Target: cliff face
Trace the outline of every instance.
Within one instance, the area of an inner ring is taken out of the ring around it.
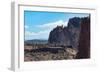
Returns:
[[[59,26],[58,26],[51,31],[49,37],[48,42],[50,43],[63,44],[61,45],[65,44],[67,46],[72,46],[73,48],[77,48],[79,36],[80,28],[80,24],[81,18],[75,17],[70,19],[69,18],[68,26],[67,27]],[[67,25],[67,24],[66,23],[66,25]]]
[[[66,44],[70,45],[69,33],[68,30],[64,30],[66,29],[62,27],[64,26],[57,26],[57,27],[53,29],[50,33],[49,37],[48,42],[52,44],[62,44],[60,45]],[[65,33],[66,33],[66,34],[65,35]]]
[[[81,24],[81,28],[79,40],[79,44],[78,48],[79,52],[77,56],[78,59],[86,58],[90,58],[90,17],[84,17],[86,18],[82,18]]]
[[[77,48],[77,47],[79,43],[78,44],[80,30],[80,23],[82,19],[78,17],[74,17],[74,18],[69,19],[68,26],[68,28],[67,28],[69,32],[70,37],[70,41],[73,48]]]

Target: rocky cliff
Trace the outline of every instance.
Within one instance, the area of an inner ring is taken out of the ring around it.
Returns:
[[[67,27],[59,26],[58,26],[51,31],[49,37],[48,42],[51,43],[61,44],[64,45],[65,44],[67,46],[72,46],[72,47],[77,49],[79,51],[77,55],[78,60],[79,59],[86,58],[90,58],[90,17],[85,17],[81,18],[76,17],[69,19],[68,26]]]
[[[65,44],[70,45],[69,33],[65,27],[61,26],[57,26],[57,27],[53,29],[50,33],[49,37],[48,42],[52,44],[61,44],[61,45]]]
[[[78,48],[77,47],[79,43],[78,44],[80,30],[80,24],[82,19],[78,17],[76,17],[69,19],[68,26],[68,27],[69,28],[65,29],[69,31],[71,46],[74,48]]]
[[[81,29],[79,39],[78,51],[79,50],[77,57],[79,59],[86,58],[90,58],[90,17],[84,17],[86,18],[82,18],[81,25]]]
[[[54,45],[54,43],[68,46],[72,46],[73,48],[77,48],[78,42],[79,37],[80,27],[81,18],[77,17],[76,17],[69,19],[68,26],[67,27],[59,26],[58,26],[51,31],[49,37],[48,41],[49,43],[53,43]],[[67,25],[67,24],[66,23],[66,25]]]

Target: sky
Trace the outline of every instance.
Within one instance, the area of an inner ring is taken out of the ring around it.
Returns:
[[[77,17],[84,17],[89,16],[89,14],[83,13],[69,13],[65,12],[67,13],[61,12],[50,12],[36,11],[24,11],[24,26],[25,36],[25,40],[40,39],[42,39],[47,40],[49,36],[50,31],[54,29],[57,25],[60,25],[67,26],[68,21],[70,18]]]

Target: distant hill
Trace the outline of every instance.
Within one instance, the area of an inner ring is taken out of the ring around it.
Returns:
[[[32,39],[34,40],[27,40],[23,42],[26,44],[31,44],[29,45],[34,44],[47,44],[48,42],[48,40],[36,39]]]

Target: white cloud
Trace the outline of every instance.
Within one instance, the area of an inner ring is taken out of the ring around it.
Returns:
[[[25,31],[25,36],[37,35],[37,33],[33,32]]]
[[[64,25],[62,26],[67,26],[68,21],[63,22],[65,21],[62,20],[60,20],[58,21],[49,23],[41,25],[36,26],[40,28],[40,29],[44,29],[51,30],[56,27],[57,27],[57,24],[59,26]]]
[[[48,38],[50,31],[46,30],[48,31],[42,31],[35,33],[37,32],[32,32],[26,31],[25,34],[25,38],[28,39],[48,39]]]
[[[25,33],[26,37],[28,34],[29,36],[32,35],[37,35],[41,34],[48,33],[48,31],[42,31],[35,33],[37,32],[32,32],[26,31]]]
[[[59,26],[64,25],[62,26],[67,26],[68,21],[64,22],[63,20],[59,20],[59,21],[49,23],[41,25],[37,25],[37,26],[33,28],[38,29],[41,31],[37,32],[32,31],[34,32],[26,31],[25,32],[25,38],[28,39],[48,39],[50,31],[56,27]],[[27,28],[28,28],[28,26],[24,26]]]
[[[25,25],[25,29],[29,28],[29,26]]]

